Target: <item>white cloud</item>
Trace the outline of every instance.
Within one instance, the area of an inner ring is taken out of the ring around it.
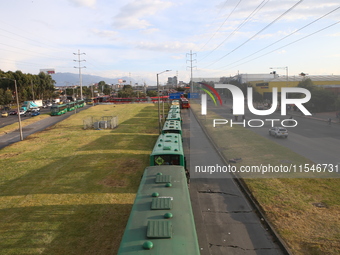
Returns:
[[[69,0],[71,3],[76,5],[77,6],[93,7],[95,6],[96,2],[96,0]]]
[[[153,25],[146,19],[152,16],[157,14],[159,12],[172,6],[173,4],[169,2],[157,0],[134,0],[121,8],[120,12],[114,17],[113,25],[115,28],[122,29],[132,30],[137,29],[144,29],[148,28]]]
[[[157,51],[168,52],[175,52],[173,53],[180,52],[185,52],[191,50],[196,50],[197,46],[193,43],[184,43],[176,41],[160,42],[150,42],[140,41],[136,46],[136,48],[147,50]]]
[[[98,36],[112,40],[115,40],[120,39],[119,34],[117,31],[110,30],[106,30],[92,29],[92,32]]]

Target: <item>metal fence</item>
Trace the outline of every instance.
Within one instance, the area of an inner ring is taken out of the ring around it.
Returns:
[[[113,129],[117,127],[118,125],[118,116],[101,116],[103,117],[95,116],[90,116],[84,119],[83,120],[83,125],[84,129]]]

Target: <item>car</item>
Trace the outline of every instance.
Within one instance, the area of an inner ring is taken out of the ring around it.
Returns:
[[[11,110],[10,112],[9,110],[9,115],[17,115],[17,110]]]
[[[31,110],[29,111],[33,111],[31,112],[36,111],[40,111],[40,108],[38,107],[33,107],[29,109]]]
[[[31,114],[31,116],[35,116],[40,115],[40,111],[32,111]]]
[[[288,132],[286,128],[282,127],[273,127],[269,129],[269,135],[276,137],[280,137],[287,138],[288,136]]]
[[[2,117],[8,117],[8,112],[4,112],[6,111],[2,112]]]
[[[26,116],[26,111],[24,110],[20,110],[19,115],[23,115]]]

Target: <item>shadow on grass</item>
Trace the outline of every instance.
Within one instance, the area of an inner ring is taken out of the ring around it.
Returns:
[[[41,206],[23,207],[3,209],[0,210],[0,219],[14,218],[11,223],[1,222],[2,228],[1,234],[0,249],[2,255],[11,254],[46,254],[50,255],[57,254],[116,254],[132,205],[130,204],[93,204],[91,205],[75,205],[65,206],[61,205]]]
[[[61,142],[54,145],[61,148],[54,158],[49,156],[42,157],[34,155],[34,158],[24,158],[27,163],[27,169],[22,169],[11,176],[12,180],[5,182],[0,186],[0,213],[0,254],[116,254],[132,205],[134,195],[138,188],[141,176],[145,167],[149,165],[149,155],[157,138],[158,124],[155,114],[155,107],[152,105],[139,112],[135,117],[122,123],[120,127],[104,134],[96,140],[78,149],[71,143],[75,151],[67,147],[68,141],[72,139],[69,134],[63,134],[62,130],[57,134],[51,134],[54,140]],[[35,161],[37,165],[45,165],[39,168],[30,167]],[[62,122],[58,127],[63,127]]]
[[[69,194],[92,193],[135,193],[137,189],[144,168],[148,165],[149,159],[149,155],[139,154],[135,155],[120,153],[115,154],[109,153],[102,153],[100,154],[89,154],[70,157],[63,157],[49,165],[32,171],[15,179],[8,181],[0,186],[0,196],[16,196],[34,194]]]

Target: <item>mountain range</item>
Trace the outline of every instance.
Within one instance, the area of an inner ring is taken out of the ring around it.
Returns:
[[[82,84],[83,86],[87,86],[91,85],[95,83],[100,83],[98,82],[103,81],[107,84],[118,84],[118,80],[121,79],[127,81],[123,83],[130,84],[130,78],[128,77],[110,78],[98,76],[94,75],[82,74]],[[56,81],[56,86],[68,86],[79,85],[79,74],[71,73],[65,73],[57,72],[59,73],[51,74],[52,78],[52,79]],[[131,78],[131,84],[134,85],[135,81]]]

